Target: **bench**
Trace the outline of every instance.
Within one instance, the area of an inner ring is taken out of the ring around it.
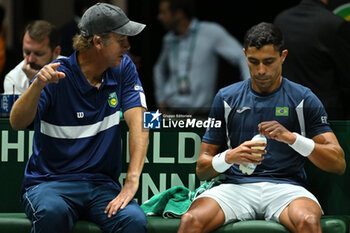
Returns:
[[[252,220],[228,224],[216,230],[215,233],[261,233],[265,232],[272,233],[290,233],[290,231],[280,224],[274,222],[270,222],[262,220]],[[0,233],[30,233],[31,223],[24,213],[0,213]],[[166,219],[157,216],[147,217],[148,224],[147,227],[147,233],[176,233],[180,222],[180,219]],[[337,233],[348,232],[349,225],[346,223],[350,221],[350,216],[322,216],[321,223],[323,233]],[[102,233],[98,227],[98,226],[91,222],[80,220],[75,225],[71,233]]]

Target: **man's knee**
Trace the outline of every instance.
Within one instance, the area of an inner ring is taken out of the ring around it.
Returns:
[[[146,217],[143,213],[141,214],[142,213],[135,215],[129,217],[130,221],[129,222],[130,225],[139,229],[146,229],[147,222]]]
[[[38,210],[37,215],[43,216],[51,218],[60,218],[60,216],[66,216],[67,215],[69,211],[67,207],[59,202],[55,203],[56,202],[49,202],[51,203],[46,203],[42,204]],[[63,217],[65,218],[67,217]]]
[[[116,226],[121,226],[122,229],[125,229],[121,232],[141,232],[139,233],[146,232],[146,230],[147,222],[146,217],[143,211],[137,206],[129,206],[132,208],[128,208],[128,210],[122,215],[118,217],[120,222],[113,227],[116,229],[120,228]]]
[[[37,232],[51,232],[56,233],[54,232],[60,233],[69,232],[72,228],[74,224],[74,220],[70,217],[69,210],[65,205],[61,205],[59,201],[58,203],[46,203],[40,205],[36,212],[34,212],[32,217],[33,225]]]
[[[191,212],[189,211],[182,215],[181,219],[181,223],[183,226],[190,227],[193,229],[203,229],[203,224],[201,224],[197,217]]]
[[[309,229],[318,228],[320,225],[320,220],[319,216],[316,215],[311,213],[307,213],[309,214],[304,214],[304,215],[300,217],[299,223],[297,225],[298,232],[299,232],[305,229]]]

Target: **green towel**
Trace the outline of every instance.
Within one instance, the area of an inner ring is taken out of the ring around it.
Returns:
[[[189,207],[191,203],[190,196],[190,191],[188,188],[181,186],[175,186],[161,193],[155,195],[150,199],[143,204],[141,206],[146,215],[160,215],[166,218],[179,218],[182,214],[186,212]]]
[[[205,191],[210,189],[211,188],[220,184],[221,184],[221,181],[214,179],[208,182],[206,182],[201,185],[193,192],[191,192],[191,201],[192,201],[198,196]]]
[[[157,215],[161,216],[165,218],[180,218],[182,214],[186,212],[190,206],[194,198],[196,197],[206,190],[220,183],[219,181],[212,181],[204,183],[192,193],[188,188],[181,186],[177,186],[170,188],[163,192],[155,195],[150,199],[141,205],[141,207],[147,216],[153,215]]]

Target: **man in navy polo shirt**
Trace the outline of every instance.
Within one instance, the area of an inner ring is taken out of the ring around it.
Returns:
[[[343,174],[346,166],[343,151],[338,142],[327,121],[327,115],[322,104],[316,96],[307,88],[292,82],[281,76],[282,66],[288,52],[283,46],[283,39],[281,31],[274,24],[260,23],[247,31],[244,41],[244,50],[250,73],[250,79],[222,88],[217,94],[213,102],[209,117],[223,122],[223,128],[209,128],[203,138],[196,169],[196,173],[201,180],[208,180],[222,173],[226,173],[226,178],[223,183],[202,193],[192,204],[187,213],[182,216],[179,232],[209,232],[229,222],[256,219],[264,219],[281,223],[292,232],[302,233],[306,232],[321,233],[320,219],[322,210],[315,196],[304,188],[306,176],[304,169],[304,163],[308,160],[324,171]],[[254,141],[256,137],[267,138],[267,142]],[[228,147],[226,151],[219,150],[224,146]]]
[[[80,27],[81,33],[74,38],[73,45],[76,51],[70,57],[60,59],[42,68],[28,89],[13,107],[10,118],[11,125],[16,130],[25,128],[34,120],[34,130],[33,153],[28,162],[24,176],[22,201],[27,215],[33,222],[32,232],[52,232],[62,233],[69,232],[77,219],[84,218],[97,223],[104,232],[146,232],[146,219],[144,213],[133,199],[139,185],[139,180],[146,154],[148,142],[148,132],[142,129],[142,115],[146,105],[145,96],[135,66],[126,53],[130,48],[127,37],[136,35],[142,31],[145,25],[129,20],[121,9],[110,4],[98,3],[87,10],[82,18]],[[120,113],[121,109],[130,131],[130,162],[123,189],[118,181],[121,170],[121,154]]]

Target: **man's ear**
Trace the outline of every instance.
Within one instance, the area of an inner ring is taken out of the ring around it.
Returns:
[[[282,55],[282,62],[284,62],[284,60],[285,60],[288,53],[288,50],[286,49],[285,48],[282,52],[281,57]]]
[[[101,37],[96,35],[94,35],[93,38],[93,42],[94,46],[98,49],[101,49],[103,46],[103,41]]]
[[[61,46],[59,45],[57,46],[56,47],[53,52],[53,60],[56,60],[59,55],[60,55],[61,51]]]
[[[249,64],[247,54],[247,51],[244,47],[243,50],[247,64],[248,62]],[[247,47],[247,49],[248,49],[248,48]]]

